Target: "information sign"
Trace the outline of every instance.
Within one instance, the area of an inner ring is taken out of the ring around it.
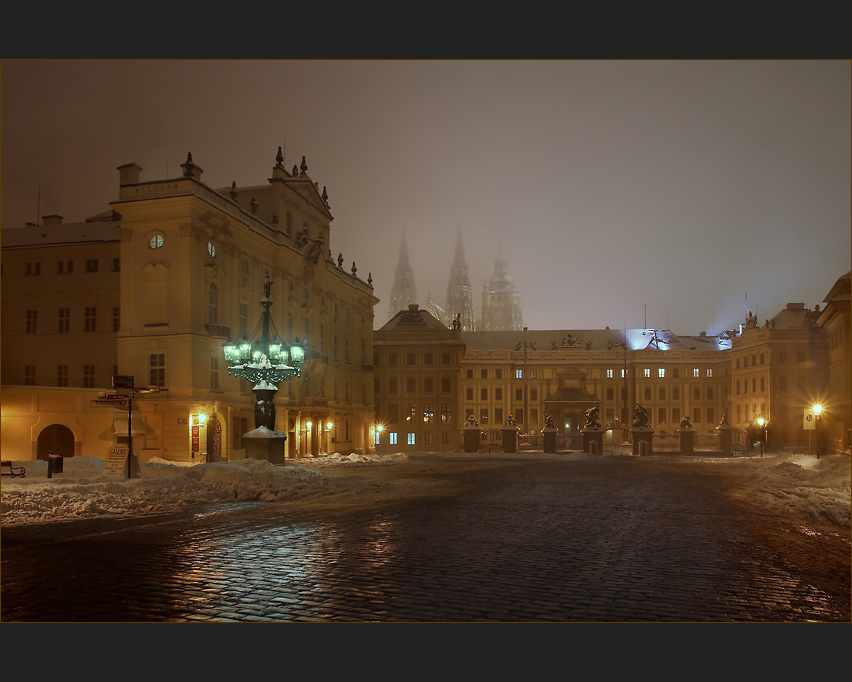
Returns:
[[[134,376],[130,375],[113,375],[112,380],[112,387],[115,389],[123,388],[126,389],[134,389]]]
[[[90,406],[93,407],[105,406],[122,407],[128,407],[128,402],[127,398],[122,396],[121,398],[96,399],[90,401]]]
[[[104,468],[103,475],[116,475],[120,477],[126,477],[128,455],[129,453],[129,447],[125,444],[118,444],[110,447],[107,456]]]
[[[812,409],[807,409],[807,407],[804,411],[804,430],[815,430],[816,426],[816,418],[815,414]]]
[[[199,452],[200,448],[200,426],[196,425],[192,425],[192,452]]]

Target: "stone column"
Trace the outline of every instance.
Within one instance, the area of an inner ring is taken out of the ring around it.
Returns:
[[[543,438],[543,451],[546,453],[555,453],[557,449],[557,433],[558,431],[556,427],[546,427],[542,430]]]
[[[680,453],[693,453],[694,449],[694,440],[695,430],[690,428],[683,428],[676,430],[680,438]]]
[[[468,424],[463,429],[463,444],[464,452],[478,452],[480,447],[481,431],[479,425],[472,425]]]
[[[720,439],[720,448],[725,456],[731,456],[733,452],[733,437],[734,427],[727,425],[721,425],[716,427],[716,430],[719,431]]]
[[[635,427],[630,430],[633,438],[633,455],[648,455],[653,454],[653,441],[652,439],[654,431],[649,427]]]
[[[518,436],[519,428],[516,426],[504,426],[502,429],[502,444],[504,453],[517,453]]]
[[[586,453],[602,455],[603,449],[603,439],[605,431],[602,427],[585,427],[581,429],[582,439],[582,451]]]

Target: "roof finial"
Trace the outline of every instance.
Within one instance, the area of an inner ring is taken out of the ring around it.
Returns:
[[[276,161],[278,166],[282,166],[284,158],[282,151],[282,147],[280,146],[279,145],[278,150],[276,157]]]
[[[356,275],[357,271],[357,268],[354,260],[352,266],[351,271],[352,275]]]
[[[372,278],[371,273],[372,272],[368,273],[368,281],[367,279],[368,285],[372,287]]]
[[[234,181],[233,180],[232,185],[230,191],[230,196],[232,200],[236,202],[238,197],[239,193],[237,190],[236,182]]]
[[[326,186],[324,186],[323,189],[321,197],[326,205],[327,207],[328,205],[328,195]]]
[[[307,167],[305,156],[303,156],[302,159],[300,166],[300,175],[305,175],[307,174],[308,166]]]
[[[299,172],[298,166],[295,164],[294,164],[292,173],[293,177],[298,176]]]
[[[250,205],[251,211],[252,214],[256,214],[258,207],[258,203],[255,197],[252,197]]]

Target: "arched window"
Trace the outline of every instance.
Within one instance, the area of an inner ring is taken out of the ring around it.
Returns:
[[[213,325],[218,324],[218,289],[215,283],[211,283],[209,289],[209,324]]]
[[[155,233],[149,240],[148,245],[150,249],[155,250],[162,247],[164,243],[164,236],[160,233]]]
[[[214,258],[217,256],[217,251],[216,247],[213,242],[208,242],[207,249],[210,256]]]

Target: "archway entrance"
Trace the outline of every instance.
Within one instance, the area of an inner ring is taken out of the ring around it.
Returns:
[[[222,437],[221,426],[215,415],[211,415],[207,425],[207,462],[221,462],[221,445]]]
[[[54,455],[66,457],[73,457],[75,453],[75,441],[73,433],[68,427],[58,424],[52,424],[44,429],[38,436],[37,445],[37,458],[41,460],[47,460],[50,452],[52,451]]]

